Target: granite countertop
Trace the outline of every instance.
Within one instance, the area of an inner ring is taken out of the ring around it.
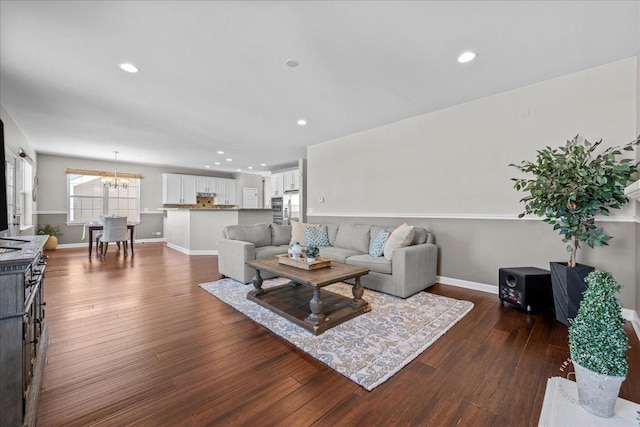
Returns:
[[[183,207],[165,207],[157,209],[165,211],[170,210],[180,210],[201,211],[267,211],[271,212],[273,210],[266,208],[205,208]]]
[[[195,211],[271,211],[271,209],[263,208],[187,208],[187,209]]]

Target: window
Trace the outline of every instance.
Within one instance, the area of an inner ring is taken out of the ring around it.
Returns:
[[[67,171],[68,203],[68,223],[77,223],[98,222],[103,216],[126,216],[128,221],[139,222],[140,218],[140,176],[131,174],[127,177],[128,183],[128,188],[114,188],[103,185],[102,178],[106,173],[95,172],[95,174],[88,174],[74,173]]]
[[[21,176],[19,180],[20,186],[20,199],[17,204],[20,208],[21,213],[20,220],[20,225],[21,229],[30,228],[33,224],[33,182],[34,178],[32,165],[25,159],[20,159]]]

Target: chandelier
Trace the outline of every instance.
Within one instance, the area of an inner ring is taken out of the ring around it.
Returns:
[[[109,176],[102,177],[102,182],[105,187],[114,188],[127,188],[129,184],[128,179],[118,178],[117,171],[117,159],[118,151],[114,151],[114,173],[113,177]]]

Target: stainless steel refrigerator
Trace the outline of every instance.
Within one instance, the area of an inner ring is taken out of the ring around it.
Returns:
[[[283,224],[290,225],[292,221],[300,221],[300,198],[299,191],[286,191],[283,197]]]

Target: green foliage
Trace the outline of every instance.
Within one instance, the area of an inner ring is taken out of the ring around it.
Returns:
[[[576,317],[569,329],[569,346],[572,359],[582,366],[597,373],[613,376],[626,377],[628,370],[626,352],[628,348],[628,339],[624,329],[625,320],[622,316],[620,305],[614,295],[621,290],[621,286],[610,273],[603,271],[594,271],[588,275],[585,280],[588,286],[585,292]]]
[[[310,245],[306,248],[305,252],[306,256],[310,258],[314,258],[318,256],[320,251],[318,247],[314,245]]]
[[[580,246],[580,242],[585,242],[589,247],[606,246],[611,238],[602,228],[596,227],[594,216],[599,215],[608,216],[610,209],[619,209],[630,200],[624,194],[624,189],[638,171],[638,164],[627,158],[619,159],[623,151],[633,151],[640,143],[640,134],[636,140],[621,147],[610,147],[597,154],[596,150],[603,140],[592,143],[578,136],[568,141],[565,146],[553,149],[548,146],[537,152],[536,161],[522,161],[520,165],[509,164],[520,171],[535,176],[531,179],[512,178],[516,190],[530,193],[519,201],[525,203],[525,211],[519,215],[534,214],[541,217],[563,236],[563,242],[568,243],[567,250],[570,254],[568,266],[574,267],[576,251]]]
[[[45,225],[38,226],[37,234],[41,235],[58,236],[63,234],[61,233],[60,232],[60,227],[58,226],[54,226],[50,224],[43,224]]]

